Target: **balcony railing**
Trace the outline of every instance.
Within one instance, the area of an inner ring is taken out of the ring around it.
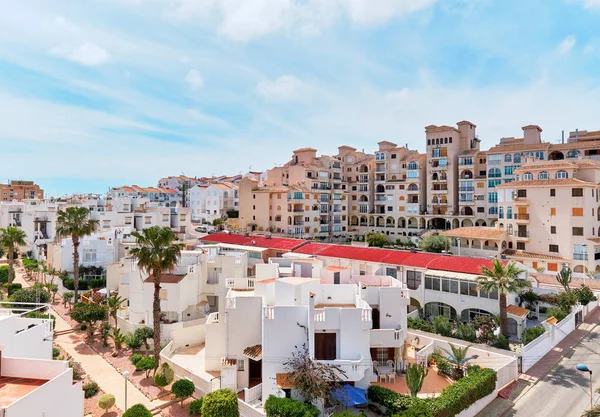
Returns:
[[[473,187],[459,187],[459,191],[464,192],[474,192],[475,190],[475,188]]]
[[[241,289],[253,289],[255,286],[255,279],[253,278],[227,278],[226,281],[226,288]]]
[[[405,330],[401,329],[371,329],[370,332],[370,347],[400,347],[404,343],[405,337]]]
[[[515,235],[520,238],[529,238],[529,231],[521,231],[517,230],[516,232],[515,230]]]
[[[525,221],[530,219],[530,217],[528,213],[515,213],[514,215],[514,219],[517,220],[521,220]]]

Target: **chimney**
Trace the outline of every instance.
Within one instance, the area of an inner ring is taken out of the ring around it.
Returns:
[[[565,134],[563,129],[562,132],[562,140],[561,144],[562,142],[564,145]]]
[[[541,143],[541,134],[542,130],[539,126],[535,125],[530,125],[522,127],[524,138],[524,144],[536,144]]]

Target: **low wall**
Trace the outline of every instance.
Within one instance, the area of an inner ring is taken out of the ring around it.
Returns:
[[[477,415],[481,411],[491,402],[496,398],[498,394],[498,390],[495,391],[471,405],[470,407],[464,410],[454,417],[473,417]]]
[[[266,415],[267,414],[263,413],[256,409],[251,406],[240,399],[238,399],[238,405],[240,417],[265,417]]]

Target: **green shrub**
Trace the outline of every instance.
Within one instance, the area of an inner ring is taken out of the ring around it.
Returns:
[[[239,417],[239,413],[237,397],[236,393],[227,389],[222,389],[208,393],[203,399],[202,412],[202,417]]]
[[[529,328],[528,329],[527,327],[523,333],[523,344],[526,345],[540,336],[545,333],[545,330],[543,326],[534,326]]]
[[[268,417],[318,417],[320,414],[318,409],[314,405],[305,403],[289,398],[279,398],[272,395],[271,394],[265,403],[265,410]]]
[[[106,287],[106,280],[104,279],[93,279],[89,281],[89,287],[95,289],[102,288]]]
[[[142,341],[132,333],[131,332],[127,332],[125,336],[125,342],[129,349],[136,350],[138,350],[141,346],[142,345]]]
[[[452,336],[452,332],[453,326],[448,317],[440,315],[434,317],[433,322],[433,328],[434,332],[438,334],[443,336],[448,337]]]
[[[137,328],[134,333],[134,337],[144,344],[146,349],[149,351],[150,347],[148,343],[148,339],[153,339],[154,333],[152,328],[148,327],[140,327],[142,328]]]
[[[173,383],[171,390],[172,394],[183,403],[184,400],[189,397],[194,393],[195,389],[194,383],[192,381],[185,379],[181,379]]]
[[[0,283],[7,283],[8,281],[8,265],[4,265],[0,266]]]
[[[355,415],[347,411],[343,411],[341,412],[335,413],[331,416],[334,417],[355,417]]]
[[[563,320],[569,313],[563,309],[559,307],[551,307],[547,309],[546,314],[549,317],[555,317],[559,322]]]
[[[456,338],[466,341],[471,342],[475,342],[477,336],[476,335],[476,330],[471,326],[467,324],[460,324],[457,329],[455,335]]]
[[[404,411],[398,414],[393,417],[434,417],[431,408],[431,401],[423,400],[407,410]]]
[[[71,278],[65,278],[67,279],[63,279],[63,285],[66,289],[70,290],[74,290],[74,280]],[[90,289],[89,284],[87,280],[80,279],[78,282],[78,290],[82,290],[84,291]]]
[[[27,303],[48,303],[50,300],[50,293],[44,289],[37,287],[39,288],[17,289],[15,290],[10,297],[10,301],[14,302]],[[19,306],[22,308],[27,308],[24,306]]]
[[[201,416],[202,412],[202,409],[203,399],[201,398],[194,400],[190,402],[189,407],[189,415],[192,416]]]
[[[57,318],[53,315],[49,315],[48,313],[43,313],[39,311],[32,311],[24,315],[24,317],[29,318],[46,319],[50,318],[54,324],[56,319]]]
[[[448,376],[452,376],[453,371],[453,367],[450,363],[445,357],[441,356],[437,357],[436,366],[438,369],[439,373],[444,374]]]
[[[3,286],[7,289],[7,293],[9,297],[15,292],[18,290],[22,289],[22,284],[18,283],[11,283],[9,284],[7,283]]]
[[[367,399],[371,402],[381,405],[387,409],[389,415],[396,414],[415,406],[422,400],[417,397],[413,397],[409,395],[404,395],[383,387],[372,385],[367,389]]]
[[[154,357],[152,356],[146,356],[137,361],[138,362],[134,365],[136,366],[136,371],[145,371],[146,373],[146,378],[150,377],[149,376],[149,372],[154,369],[155,365]]]
[[[410,328],[427,332],[433,332],[433,325],[429,322],[426,320],[420,318],[416,318],[414,319],[409,317],[407,320],[407,324],[408,328]]]
[[[98,402],[98,406],[106,412],[107,411],[115,405],[115,396],[111,394],[104,394],[102,395],[101,395]]]
[[[99,388],[97,384],[97,383],[93,381],[84,385],[83,384],[83,389],[85,398],[90,398],[96,394],[98,392]]]
[[[164,387],[169,385],[173,381],[175,376],[174,371],[170,365],[166,362],[161,364],[157,370],[154,376],[154,385],[160,387]]]
[[[58,357],[60,354],[60,350],[57,348],[53,347],[52,349],[52,353],[53,359],[59,358]]]
[[[497,338],[493,344],[492,345],[493,347],[506,350],[510,350],[510,348],[509,339],[505,336],[501,334],[499,334]]]
[[[130,358],[130,360],[133,365],[135,365],[144,357],[140,354],[133,354]]]
[[[144,405],[140,404],[136,404],[128,409],[123,415],[122,417],[152,417],[152,414]]]

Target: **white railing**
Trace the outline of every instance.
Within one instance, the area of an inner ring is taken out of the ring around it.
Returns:
[[[262,399],[262,383],[250,388],[245,388],[244,391],[244,401],[249,404],[251,404]]]
[[[209,324],[218,324],[219,322],[219,312],[213,312],[212,314],[211,312],[207,319],[206,323]]]
[[[240,399],[238,399],[238,405],[239,413],[241,417],[265,417],[266,415],[267,414],[263,413]]]
[[[370,347],[400,347],[404,343],[405,337],[406,332],[402,329],[371,329],[370,332]]]
[[[186,328],[201,325],[206,324],[207,320],[207,317],[203,317],[198,319],[186,321],[183,322],[183,328]]]
[[[275,310],[273,306],[265,306],[263,310],[264,319],[273,320],[274,318],[274,312]]]
[[[417,352],[416,355],[417,364],[423,366],[427,366],[427,359],[429,355],[429,354],[433,353],[435,345],[433,341]]]
[[[239,289],[251,289],[255,288],[255,279],[253,278],[227,278],[226,281],[226,288]]]
[[[370,360],[366,360],[361,356],[359,359],[355,360],[335,359],[337,360],[318,360],[322,363],[328,365],[338,366],[346,375],[341,378],[347,381],[357,381],[361,380],[364,376],[366,370],[372,367],[372,363]]]
[[[325,309],[323,308],[319,308],[321,309],[315,309],[314,312],[314,321],[317,322],[324,322],[326,318],[325,313]]]

